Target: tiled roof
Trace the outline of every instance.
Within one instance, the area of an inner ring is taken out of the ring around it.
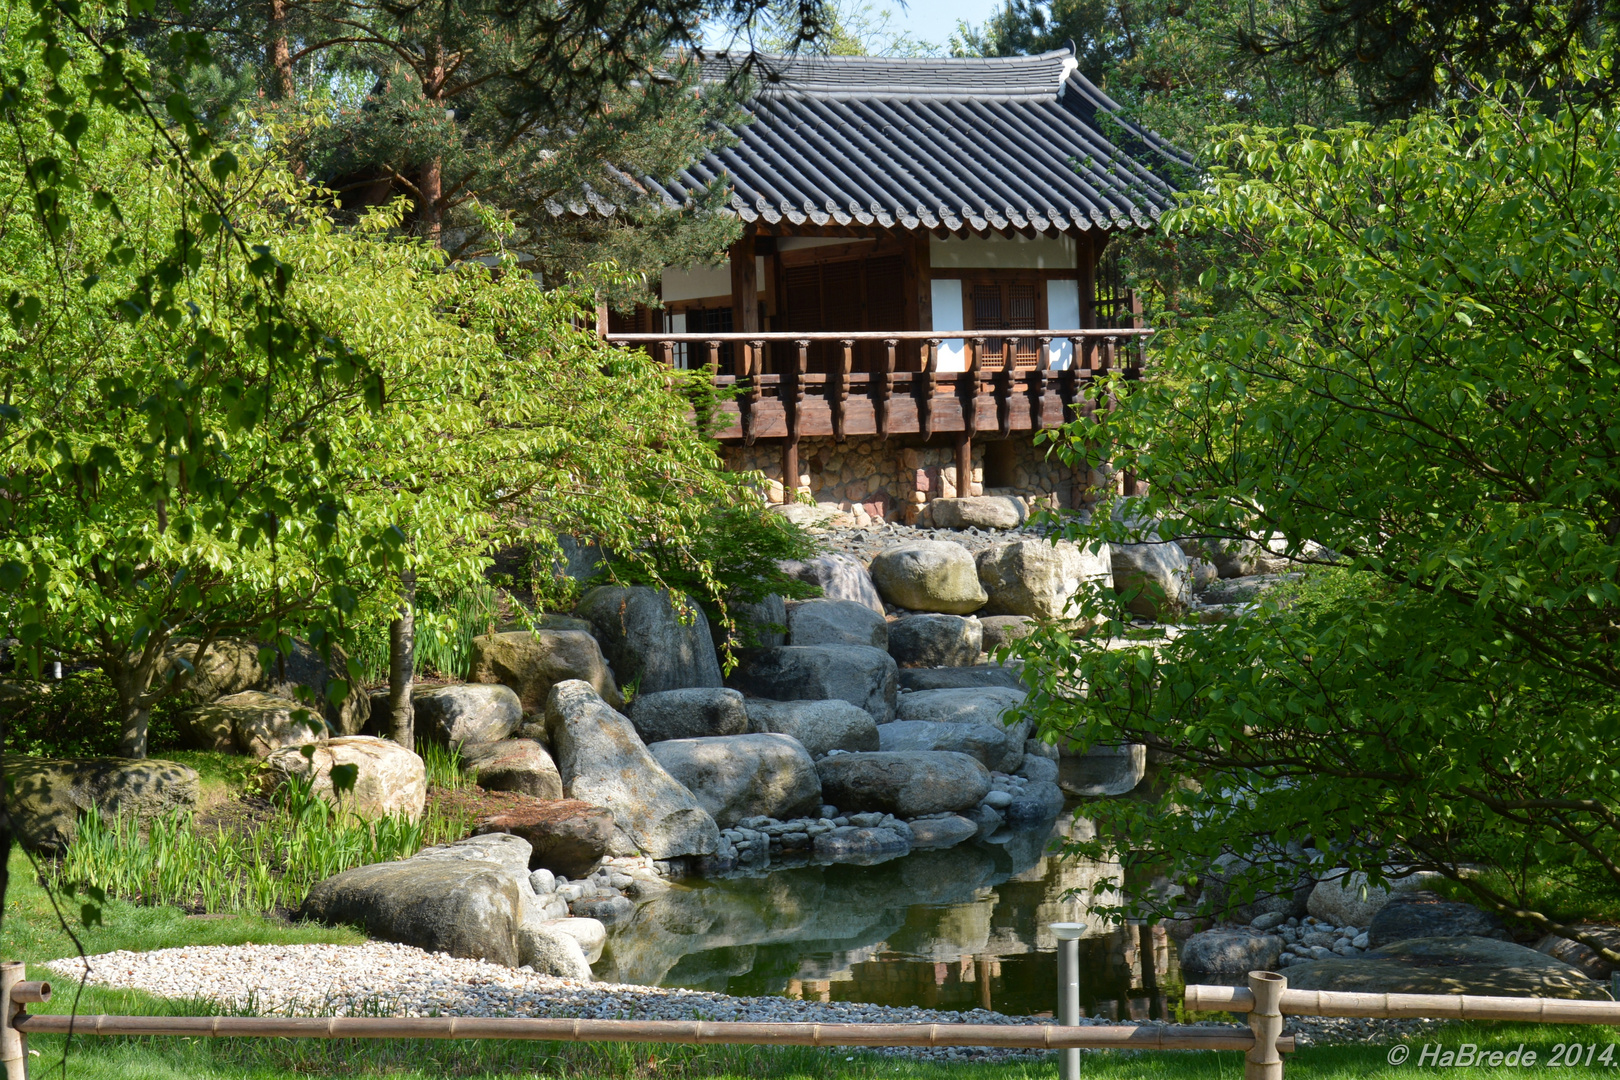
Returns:
[[[730,205],[746,222],[871,226],[981,231],[1147,228],[1167,204],[1174,189],[1166,174],[1188,159],[1161,139],[1124,118],[1118,105],[1080,74],[1068,49],[1028,57],[927,59],[852,57],[755,58],[756,97],[747,104],[753,121],[737,128],[738,144],[711,154],[675,179],[659,185],[673,204],[686,201],[689,192],[722,177],[731,189]],[[737,59],[723,54],[704,58],[704,77],[720,79],[735,69]]]

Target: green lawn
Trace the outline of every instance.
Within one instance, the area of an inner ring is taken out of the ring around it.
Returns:
[[[32,1075],[107,1080],[299,1080],[310,1078],[388,1077],[392,1080],[542,1076],[576,1080],[693,1080],[710,1077],[756,1080],[1056,1080],[1055,1061],[999,1065],[922,1063],[867,1054],[796,1048],[643,1046],[501,1042],[140,1039],[78,1037],[72,1042],[63,1071],[63,1037],[32,1038]],[[1288,1077],[1391,1080],[1425,1074],[1463,1080],[1607,1072],[1601,1065],[1547,1068],[1554,1045],[1567,1042],[1596,1043],[1598,1053],[1617,1036],[1613,1029],[1508,1025],[1456,1025],[1413,1043],[1408,1063],[1390,1066],[1387,1047],[1329,1047],[1305,1049],[1287,1059]],[[171,908],[148,908],[110,901],[101,926],[79,927],[75,912],[65,912],[88,953],[206,944],[356,942],[364,939],[353,930],[290,924],[252,916],[193,918]],[[36,964],[75,952],[25,856],[14,852],[0,940],[0,955]],[[1085,1055],[1084,1075],[1109,1080],[1238,1080],[1243,1070],[1238,1053],[1097,1053]],[[1417,1064],[1423,1042],[1511,1050],[1521,1044],[1539,1053],[1536,1067],[1422,1069]],[[207,1014],[208,1005],[153,998],[141,993],[85,988],[77,1001],[78,1013]],[[57,999],[31,1011],[74,1011],[77,986],[52,976]],[[30,978],[48,977],[42,969],[30,968]]]

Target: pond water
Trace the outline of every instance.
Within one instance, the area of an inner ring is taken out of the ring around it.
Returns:
[[[1014,1015],[1050,1014],[1056,999],[1056,942],[1048,928],[1052,922],[1081,921],[1089,926],[1081,942],[1081,995],[1084,1014],[1119,1019],[1161,1018],[1181,981],[1174,947],[1161,928],[1104,926],[1083,898],[1100,877],[1118,877],[1118,867],[1051,856],[1046,849],[1070,831],[1090,828],[1064,814],[1050,832],[1009,833],[943,850],[920,851],[878,865],[805,865],[780,867],[756,876],[683,882],[666,895],[641,906],[631,920],[616,927],[594,972],[599,979],[721,992],[959,1010],[983,1007]]]

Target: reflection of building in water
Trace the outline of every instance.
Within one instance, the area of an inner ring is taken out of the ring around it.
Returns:
[[[616,930],[596,974],[602,979],[707,989],[736,994],[782,994],[799,998],[964,1010],[982,1007],[1018,1015],[1050,1013],[1056,998],[1055,943],[1048,928],[1055,921],[1080,921],[1092,927],[1082,942],[1082,1000],[1087,1013],[1143,1018],[1166,1015],[1166,989],[1180,990],[1174,950],[1162,930],[1106,926],[1093,912],[1093,887],[1119,875],[1119,868],[1045,856],[1045,834],[1016,834],[1002,843],[968,844],[944,851],[925,851],[873,867],[812,866],[673,889]],[[1053,831],[1064,836],[1090,827],[1082,821]],[[1112,904],[1118,898],[1105,891],[1099,901]]]

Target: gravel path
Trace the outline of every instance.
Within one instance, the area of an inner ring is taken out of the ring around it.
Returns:
[[[454,1015],[732,1021],[1029,1024],[1044,1021],[977,1009],[965,1012],[767,997],[734,997],[708,992],[606,983],[583,984],[479,961],[459,959],[398,944],[373,942],[362,945],[201,946],[141,952],[120,951],[89,957],[89,983],[185,1000],[208,999],[231,1011],[295,1015]],[[1381,1042],[1437,1026],[1432,1022],[1311,1019],[1289,1023],[1303,1042]],[[938,1059],[998,1059],[1045,1056],[1035,1053],[968,1048],[899,1048],[877,1052]],[[59,976],[78,981],[86,964],[77,957],[51,961],[46,966]],[[1110,1021],[1087,1019],[1083,1024],[1104,1024]]]

